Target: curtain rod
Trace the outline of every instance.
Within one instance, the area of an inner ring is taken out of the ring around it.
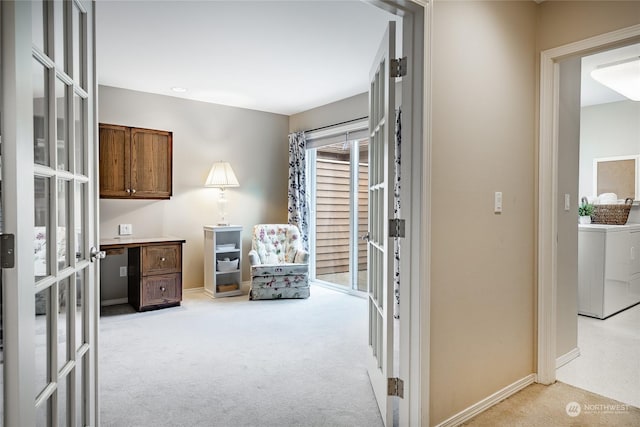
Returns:
[[[320,130],[329,128],[358,121],[369,118],[367,117],[369,116],[365,116],[358,118],[338,123],[320,127],[317,128],[304,131],[305,133],[314,132]]]

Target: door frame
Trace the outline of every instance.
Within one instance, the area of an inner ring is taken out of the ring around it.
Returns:
[[[316,229],[317,225],[316,211],[317,185],[317,151],[322,148],[336,143],[328,142],[324,144],[314,143],[314,141],[345,135],[345,139],[349,144],[350,159],[349,164],[349,179],[350,191],[352,195],[358,191],[359,153],[354,146],[354,140],[349,138],[349,133],[367,131],[368,127],[368,118],[353,119],[343,124],[330,126],[306,132],[306,160],[308,205],[310,214],[309,221],[309,248],[315,248],[317,237]],[[316,271],[317,261],[315,250],[310,252],[309,261],[309,278],[317,284],[337,291],[364,298],[367,292],[358,290],[357,281],[357,247],[359,239],[357,227],[353,227],[357,218],[357,197],[352,197],[349,202],[350,227],[349,234],[349,270],[351,283],[349,287],[327,281],[323,279],[318,279]],[[314,172],[309,175],[309,171]]]
[[[558,157],[559,107],[559,61],[567,57],[586,54],[609,47],[621,46],[640,39],[640,25],[635,25],[551,49],[541,52],[540,75],[540,113],[538,155],[538,205],[537,270],[538,279],[537,288],[538,309],[537,314],[537,374],[536,383],[551,384],[556,381],[556,348],[557,326],[556,312],[557,300],[557,237]]]
[[[410,179],[404,180],[401,189],[402,217],[406,220],[406,237],[401,241],[405,251],[400,260],[400,271],[408,278],[400,283],[399,377],[404,381],[404,398],[399,400],[400,425],[425,425],[429,423],[430,318],[431,200],[431,37],[433,14],[432,8],[433,0],[373,0],[371,4],[402,18],[402,55],[410,57],[407,75],[402,78],[403,121],[402,126],[402,157],[409,160],[402,162],[401,175]]]

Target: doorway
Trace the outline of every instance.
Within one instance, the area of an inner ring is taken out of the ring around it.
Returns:
[[[632,206],[626,226],[577,225],[573,214],[565,221],[559,212],[559,244],[564,248],[559,255],[558,310],[558,360],[557,380],[636,406],[640,404],[637,395],[640,380],[631,375],[638,353],[633,345],[633,330],[628,329],[640,312],[640,308],[626,308],[640,301],[639,271],[634,261],[635,229],[640,229],[640,206]],[[604,198],[623,199],[628,197],[636,199],[637,177],[634,159],[640,155],[640,105],[597,82],[592,75],[614,64],[640,55],[640,44],[633,44],[563,60],[560,64],[560,102],[565,105],[560,112],[559,163],[565,171],[559,174],[561,187],[569,180],[577,190],[580,205],[584,197],[593,203],[607,203]],[[568,102],[566,86],[580,85],[573,92],[580,95],[579,101]],[[567,276],[566,267],[571,265],[577,263],[572,280]],[[578,150],[566,150],[565,145],[574,145],[573,140],[577,141]],[[566,113],[568,104],[575,104],[573,115]],[[565,131],[569,127],[575,128],[574,137],[566,138],[571,132]],[[572,241],[571,255],[564,250],[569,248],[568,240]],[[566,176],[566,169],[572,171],[572,177]],[[568,284],[572,281],[577,282],[577,288]]]
[[[344,131],[344,126],[326,129],[321,133],[311,131],[308,136],[307,155],[308,187],[307,192],[310,196],[310,279],[322,285],[349,292],[367,292],[367,247],[365,238],[368,227],[368,152],[369,142],[366,129],[367,120],[363,119],[348,125],[349,131]]]
[[[560,161],[559,156],[559,134],[562,124],[560,113],[562,106],[558,99],[558,95],[561,88],[560,63],[564,58],[581,57],[595,52],[631,44],[640,40],[640,26],[634,26],[542,52],[541,71],[541,90],[539,172],[538,281],[538,382],[551,385],[556,379],[558,324],[558,314],[556,310],[558,303],[560,245],[556,241],[562,230],[559,226],[563,208],[561,201],[563,192],[559,186]],[[566,210],[576,215],[577,200]],[[576,181],[576,188],[573,194],[577,196],[577,172],[573,177]],[[572,293],[575,299],[577,289]]]

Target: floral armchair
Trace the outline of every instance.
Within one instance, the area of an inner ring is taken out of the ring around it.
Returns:
[[[251,281],[250,300],[290,298],[308,298],[310,294],[308,278],[308,252],[303,249],[299,230],[295,225],[283,224],[259,224],[254,226],[251,251],[249,253],[249,259],[251,267]]]

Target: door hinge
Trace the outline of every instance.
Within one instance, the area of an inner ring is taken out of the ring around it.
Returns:
[[[389,237],[401,238],[405,238],[405,219],[389,219]]]
[[[407,56],[397,59],[392,59],[390,62],[390,78],[396,78],[406,76],[407,72]]]
[[[404,381],[398,378],[388,378],[388,396],[397,396],[401,398],[405,397],[404,396]]]
[[[15,264],[15,236],[12,234],[2,234],[0,237],[0,268],[14,268]]]

